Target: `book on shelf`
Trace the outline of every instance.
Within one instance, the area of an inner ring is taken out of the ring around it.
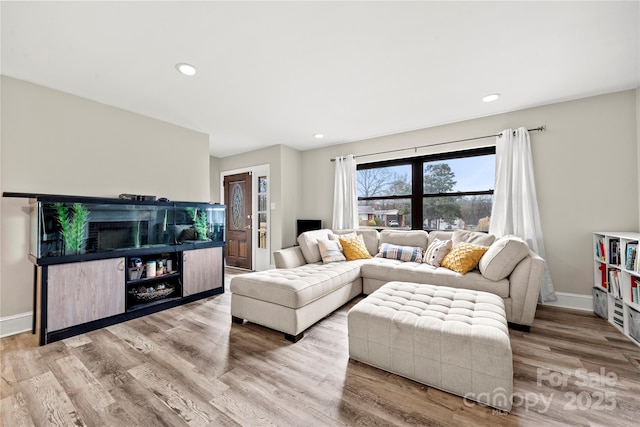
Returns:
[[[609,271],[609,283],[610,291],[615,297],[622,298],[622,295],[619,282],[619,277],[618,270],[613,269]]]
[[[627,244],[626,253],[626,257],[625,268],[628,270],[634,270],[636,256],[638,243],[632,242],[634,243],[629,243]]]
[[[631,290],[631,302],[638,304],[640,302],[638,299],[639,296],[640,280],[632,277]]]
[[[620,241],[617,239],[611,239],[609,243],[610,256],[609,257],[609,263],[615,265],[619,265],[620,263]]]
[[[603,261],[606,261],[606,257],[604,247],[604,239],[601,238],[597,240],[596,247],[596,257]]]
[[[606,269],[606,265],[604,264],[599,264],[598,270],[599,269],[601,273],[601,285],[604,289],[608,289],[608,285]]]

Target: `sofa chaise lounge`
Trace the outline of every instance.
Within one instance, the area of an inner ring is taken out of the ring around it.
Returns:
[[[367,254],[361,259],[349,261],[323,262],[320,243],[332,240],[340,241],[340,236],[354,236],[353,231],[323,229],[302,233],[298,238],[299,245],[274,252],[275,269],[238,275],[233,277],[230,284],[231,296],[231,313],[233,322],[241,323],[245,320],[283,332],[288,340],[295,342],[302,337],[305,330],[360,294],[370,294],[388,282],[399,281],[489,292],[502,297],[508,322],[511,327],[528,330],[534,319],[544,264],[544,260],[528,248],[525,242],[515,236],[506,236],[498,239],[486,233],[457,230],[453,231],[391,230],[359,229],[354,234],[366,247]],[[436,245],[445,246],[445,242],[452,247],[482,246],[486,249],[480,257],[476,268],[464,274],[423,260],[402,261],[402,251],[412,247],[417,253],[426,254]]]

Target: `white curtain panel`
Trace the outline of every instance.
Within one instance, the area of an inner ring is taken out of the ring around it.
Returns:
[[[535,187],[533,163],[531,154],[529,133],[526,128],[521,127],[515,130],[509,129],[503,131],[496,139],[496,165],[494,199],[489,232],[497,237],[512,234],[520,237],[526,241],[534,252],[546,260],[542,231]],[[547,262],[545,265],[539,298],[540,303],[557,301]]]
[[[357,190],[356,179],[356,163],[354,155],[349,155],[345,157],[336,157],[335,162],[334,202],[333,213],[333,221],[332,228],[335,230],[354,229],[358,228]]]

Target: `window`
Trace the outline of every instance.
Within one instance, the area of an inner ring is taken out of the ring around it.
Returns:
[[[404,162],[400,164],[384,165],[368,168],[363,167],[380,164],[363,165],[362,169],[358,165],[357,179],[359,202],[358,209],[361,226],[384,227],[411,227],[412,167],[411,163]]]
[[[357,171],[360,226],[381,228],[392,227],[409,229],[444,230],[460,229],[488,231],[493,198],[493,192],[495,169],[495,146],[478,149],[358,165]]]

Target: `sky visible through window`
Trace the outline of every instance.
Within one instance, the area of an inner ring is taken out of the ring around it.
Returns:
[[[456,184],[453,191],[489,190],[494,188],[495,164],[495,155],[489,155],[485,156],[481,156],[453,159],[437,162],[430,162],[427,164],[448,164],[455,175]]]
[[[429,162],[422,164],[425,173],[428,165],[449,165],[450,171],[454,174],[453,179],[456,183],[453,188],[449,188],[445,191],[458,192],[493,190],[494,186],[495,166],[495,154],[470,157],[458,158]],[[409,194],[411,190],[411,165],[405,163],[404,165],[390,166],[358,171],[358,196],[362,197],[371,196],[386,196],[398,194]],[[403,191],[401,187],[391,185],[397,180],[407,183],[408,187]]]

